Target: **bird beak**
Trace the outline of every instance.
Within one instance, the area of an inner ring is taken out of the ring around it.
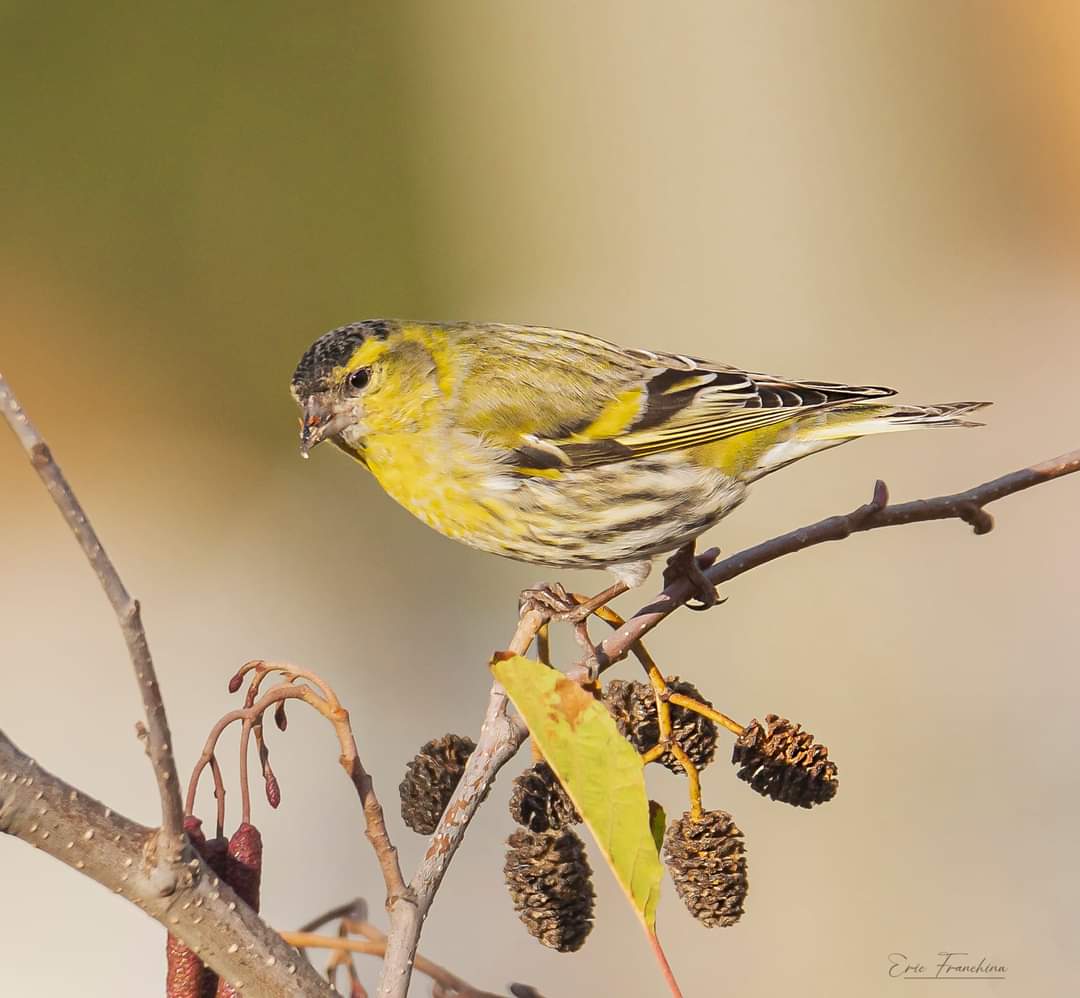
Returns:
[[[326,400],[317,396],[310,396],[303,405],[303,414],[301,419],[300,446],[301,456],[307,458],[311,449],[323,441],[341,432],[349,423],[348,414],[336,413]]]

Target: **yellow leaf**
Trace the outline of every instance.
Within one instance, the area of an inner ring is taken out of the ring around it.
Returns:
[[[662,870],[653,831],[640,756],[618,730],[608,710],[577,684],[556,670],[533,660],[518,656],[494,661],[491,668],[529,727],[532,738],[570,796],[648,932],[653,933]]]

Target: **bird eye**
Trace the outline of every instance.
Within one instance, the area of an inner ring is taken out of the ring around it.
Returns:
[[[348,380],[349,386],[355,390],[362,390],[370,383],[370,368],[360,368],[350,374]]]

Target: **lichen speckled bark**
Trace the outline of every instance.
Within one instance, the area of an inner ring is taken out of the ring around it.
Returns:
[[[207,964],[246,994],[323,997],[335,994],[304,958],[253,912],[186,846],[178,859],[160,854],[157,848],[159,831],[134,822],[43,769],[0,731],[0,832],[19,838],[120,895],[163,924],[168,931],[192,948]]]

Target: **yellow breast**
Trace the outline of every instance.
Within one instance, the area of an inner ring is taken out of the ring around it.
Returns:
[[[496,533],[508,521],[509,509],[491,490],[487,482],[491,475],[473,448],[465,447],[443,436],[414,433],[375,434],[366,441],[365,456],[369,468],[383,489],[400,504],[419,519],[446,536],[468,542],[478,535]]]

